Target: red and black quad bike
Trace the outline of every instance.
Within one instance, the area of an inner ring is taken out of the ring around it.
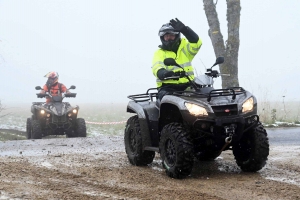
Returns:
[[[51,135],[66,135],[66,137],[86,137],[86,124],[84,118],[77,118],[79,106],[72,106],[67,102],[63,102],[63,98],[75,98],[77,93],[63,93],[62,96],[53,96],[47,92],[45,94],[37,93],[38,98],[51,97],[51,103],[39,102],[33,102],[31,108],[32,117],[27,118],[26,129],[27,135],[27,139],[41,139],[46,136]],[[43,89],[39,86],[36,86],[35,89],[39,90]],[[75,86],[72,86],[68,89],[75,89]]]

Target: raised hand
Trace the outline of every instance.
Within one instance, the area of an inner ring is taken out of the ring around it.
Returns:
[[[170,24],[175,30],[180,32],[186,27],[179,19],[175,18],[175,20],[173,19],[170,20]]]

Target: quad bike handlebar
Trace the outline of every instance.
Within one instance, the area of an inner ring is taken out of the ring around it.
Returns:
[[[230,76],[230,74],[218,74],[220,73],[216,70],[212,70],[213,67],[224,62],[224,57],[218,57],[216,60],[216,61],[213,66],[209,69],[207,69],[206,75],[212,77],[212,78],[216,78],[220,76],[221,75],[226,76]],[[186,77],[189,81],[194,89],[197,91],[199,90],[198,86],[196,85],[194,81],[192,81],[188,75],[187,75],[185,71],[181,71],[183,72],[175,72],[175,74],[176,76],[165,78],[168,79],[178,80],[179,78]],[[184,70],[184,68],[177,63],[176,62],[173,58],[167,58],[164,60],[164,64],[167,66],[172,66],[170,65],[176,66]]]
[[[75,98],[77,93],[66,93],[64,96],[68,98]]]
[[[230,74],[218,74],[220,73],[216,70],[212,70],[213,67],[224,62],[224,57],[218,57],[216,60],[215,64],[209,69],[207,69],[206,75],[212,77],[212,78],[216,78],[222,75],[223,76],[230,76]],[[197,87],[189,77],[186,73],[185,71],[180,71],[182,72],[175,72],[175,76],[169,77],[165,79],[174,79],[178,80],[179,78],[186,77],[190,82],[195,89],[197,88]],[[184,70],[183,67],[182,67],[177,63],[176,62],[173,58],[167,58],[164,60],[164,64],[167,66],[169,66],[173,65],[178,67]]]
[[[77,94],[78,93],[63,93],[62,96],[62,98],[66,97],[67,98],[75,98]],[[52,95],[47,93],[38,93],[36,94],[38,98],[52,97]]]
[[[220,76],[230,76],[230,74],[220,74],[217,70],[207,69],[207,72],[204,74],[213,78],[216,78]]]
[[[167,66],[172,66],[170,65],[176,66],[180,68],[184,71],[183,66],[182,68],[179,64],[176,63],[175,59],[171,58],[167,58],[164,60],[164,64]],[[184,75],[181,77],[186,77],[189,81],[193,87],[197,92],[198,88],[194,82],[190,79],[188,75],[184,72],[182,75]],[[179,74],[178,76],[176,76],[178,79],[181,78]]]
[[[75,98],[77,94],[78,93],[62,93],[62,99],[66,97],[69,98]],[[50,98],[54,97],[53,96],[47,92],[45,93],[38,93],[36,94],[38,98],[52,97]],[[76,86],[73,85],[72,84],[68,90],[72,89],[76,89]],[[42,90],[42,88],[40,86],[36,86],[35,89],[38,90]]]
[[[42,93],[38,93],[36,94],[38,98],[42,98],[50,96],[48,95],[50,94]]]

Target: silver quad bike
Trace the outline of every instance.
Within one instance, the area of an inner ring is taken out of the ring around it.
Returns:
[[[127,120],[125,131],[124,140],[126,153],[129,161],[132,165],[143,166],[150,164],[153,160],[156,152],[160,154],[160,158],[168,176],[175,178],[183,178],[191,174],[195,158],[201,161],[208,160],[213,160],[220,155],[222,151],[232,151],[238,166],[245,172],[255,172],[261,169],[265,166],[269,153],[269,144],[267,133],[259,119],[257,112],[257,100],[253,94],[241,87],[232,87],[224,89],[214,89],[213,84],[213,79],[220,76],[217,70],[212,70],[213,67],[224,62],[224,57],[218,57],[214,65],[210,68],[208,68],[206,73],[192,80],[184,73],[177,74],[173,79],[185,77],[190,81],[190,87],[184,91],[178,91],[165,95],[160,102],[157,97],[157,88],[149,88],[145,94],[128,95],[130,100],[127,106],[127,112],[135,114]],[[182,68],[171,58],[167,58],[163,63],[168,66],[176,66]]]

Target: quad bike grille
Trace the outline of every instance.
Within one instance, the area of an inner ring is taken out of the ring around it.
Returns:
[[[53,115],[52,118],[52,123],[57,123],[66,122],[67,121],[66,116],[67,115],[59,116]]]
[[[60,129],[63,130],[67,130],[71,128],[72,127],[72,123],[68,122],[66,123],[60,123],[58,124],[54,123],[50,123],[49,126],[52,130]]]
[[[212,106],[212,108],[214,112],[217,117],[230,116],[238,115],[238,111],[237,104],[231,104],[233,105],[228,105],[216,106]]]

